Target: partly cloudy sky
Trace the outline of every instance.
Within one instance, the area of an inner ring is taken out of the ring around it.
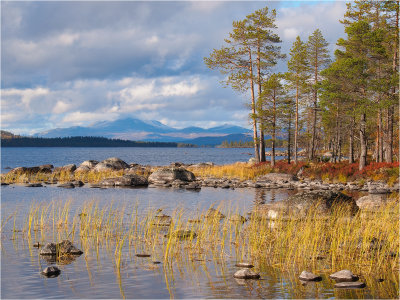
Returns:
[[[215,2],[211,1],[149,2],[126,1],[118,2],[91,1],[87,2],[30,2],[1,1],[1,129],[27,134],[47,129],[91,124],[98,121],[119,119],[128,116],[148,120],[157,120],[174,127],[198,126],[207,127],[228,123],[248,127],[247,95],[234,92],[229,88],[224,88],[219,82],[224,79],[218,72],[207,69],[202,60],[215,48],[220,48],[232,27],[232,21],[244,19],[250,13],[265,6],[277,10],[277,32],[283,41],[282,52],[287,53],[298,34],[305,41],[316,28],[320,28],[332,51],[338,38],[343,36],[343,27],[340,23],[346,8],[345,1],[277,1]],[[286,61],[277,66],[277,71],[285,71]]]

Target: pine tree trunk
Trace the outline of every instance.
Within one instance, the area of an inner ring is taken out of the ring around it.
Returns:
[[[360,126],[360,151],[359,170],[360,170],[364,169],[367,163],[367,146],[366,127],[366,113],[364,113],[361,115]]]
[[[288,143],[287,147],[288,157],[288,164],[292,163],[291,162],[291,124],[292,120],[291,122],[292,116],[290,112],[289,111],[289,116],[288,133]]]
[[[251,91],[252,107],[252,111],[253,117],[252,115],[253,123],[253,137],[254,143],[255,159],[258,164],[260,161],[259,150],[257,132],[256,109],[255,111],[255,97],[254,88],[253,75],[252,62],[251,51],[249,51],[250,73],[250,83]]]
[[[350,164],[354,163],[354,129],[355,121],[353,116],[350,129],[349,142],[349,162]]]
[[[298,162],[298,153],[297,155],[298,149],[298,140],[299,114],[299,94],[298,79],[296,82],[296,103],[295,122],[295,127],[294,146],[294,154],[295,164],[299,163]]]
[[[313,120],[312,133],[311,150],[310,159],[313,160],[315,156],[315,146],[316,134],[317,114],[317,90],[316,86],[318,81],[318,63],[317,59],[318,57],[318,53],[319,52],[315,53],[315,57],[314,76],[314,88],[313,95],[314,99],[313,104]]]
[[[394,111],[394,107],[392,104],[387,110],[387,125],[386,142],[385,161],[389,163],[393,163],[393,143]],[[398,73],[398,55],[399,33],[399,1],[396,1],[396,27],[395,25],[396,31],[396,37],[394,40],[394,49],[393,54],[392,69],[394,73]],[[396,92],[397,86],[393,86],[392,93],[393,97],[396,97]]]
[[[258,39],[257,50],[257,74],[258,94],[258,101],[262,101],[261,97],[262,91],[261,65],[260,58],[261,52],[259,40]],[[259,149],[260,153],[260,161],[265,163],[266,159],[265,152],[264,129],[262,125],[260,125],[260,145]]]
[[[275,143],[276,119],[276,93],[274,89],[273,96],[273,115],[272,134],[272,141],[271,166],[274,167],[275,165]]]
[[[265,146],[264,131],[261,125],[260,126],[260,145],[259,149],[260,153],[260,162],[265,162],[266,160],[265,150]]]

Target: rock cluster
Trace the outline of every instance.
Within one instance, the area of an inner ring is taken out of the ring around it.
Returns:
[[[81,255],[83,252],[77,248],[68,240],[63,240],[62,242],[58,243],[49,243],[44,246],[40,251],[40,255],[52,255],[50,256],[59,255]]]

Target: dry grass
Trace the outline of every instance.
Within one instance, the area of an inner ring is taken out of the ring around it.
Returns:
[[[318,217],[318,208],[311,209],[304,218],[287,218],[268,219],[262,215],[255,215],[247,222],[230,221],[231,217],[237,214],[237,210],[229,207],[218,208],[226,213],[226,218],[212,217],[205,217],[206,212],[191,216],[185,215],[182,209],[177,209],[172,213],[170,226],[159,226],[157,219],[158,211],[152,211],[145,215],[139,214],[136,206],[130,212],[124,206],[112,204],[108,206],[99,207],[98,203],[93,201],[84,203],[73,216],[70,208],[71,202],[53,202],[48,205],[33,203],[26,219],[23,231],[24,238],[45,241],[60,241],[64,239],[79,241],[84,252],[97,251],[103,246],[114,257],[116,268],[122,265],[126,255],[145,252],[168,264],[181,260],[203,259],[208,256],[218,257],[223,260],[229,259],[259,261],[267,265],[283,268],[298,267],[311,268],[322,261],[328,269],[334,270],[345,268],[365,274],[377,272],[389,272],[399,271],[399,204],[398,199],[393,199],[372,214],[357,213],[354,217],[349,217],[344,207],[336,206],[331,216],[324,218]],[[200,222],[188,222],[193,218],[199,218]],[[5,217],[3,225],[12,217]],[[183,237],[176,233],[186,231]]]

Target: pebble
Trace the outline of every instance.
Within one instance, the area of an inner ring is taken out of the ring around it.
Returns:
[[[136,254],[137,257],[149,257],[152,255],[148,254]]]
[[[252,268],[255,266],[251,264],[246,262],[241,262],[234,265],[237,267],[246,268]]]
[[[47,267],[41,272],[44,276],[49,277],[57,277],[61,272],[61,271],[58,267],[54,266],[49,266],[51,267]]]
[[[344,282],[336,283],[334,286],[334,288],[345,288],[349,289],[356,288],[362,288],[366,287],[365,283],[357,281],[355,282]]]
[[[299,277],[300,280],[305,281],[321,281],[322,279],[322,277],[314,274],[310,272],[304,271],[303,270]]]
[[[244,268],[236,272],[233,276],[234,278],[245,279],[259,279],[261,275],[247,268]]]
[[[359,277],[355,275],[349,270],[342,270],[330,275],[329,277],[337,282],[353,282],[358,280],[359,278]]]

